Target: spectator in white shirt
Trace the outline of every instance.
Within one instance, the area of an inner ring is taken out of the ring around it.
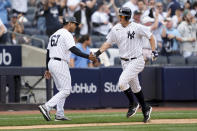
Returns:
[[[177,27],[182,21],[182,10],[183,9],[179,8],[177,10],[176,8],[175,14],[172,18],[173,26],[174,28],[178,28]]]
[[[91,18],[91,19],[93,26],[93,34],[96,35],[106,36],[107,35],[109,31],[112,26],[112,25],[109,20],[109,10],[105,4],[102,5],[101,4],[97,11],[94,12]]]
[[[195,20],[193,16],[192,16],[190,11],[189,10],[185,10],[187,11],[184,11],[183,16],[183,20],[178,27],[179,28],[177,28],[181,36],[182,40],[181,45],[180,43],[181,47],[181,51],[184,57],[186,58],[192,55],[197,47],[196,41],[197,25]]]
[[[24,15],[27,11],[27,5],[28,1],[26,0],[13,0],[11,1],[12,5],[12,8],[14,12],[15,13],[19,13],[17,14],[23,13]]]
[[[131,22],[133,19],[133,14],[135,10],[138,10],[137,1],[138,0],[129,0],[129,1],[125,3],[122,7],[126,7],[130,8],[131,12],[132,12],[131,16],[131,20],[130,18]]]
[[[0,44],[2,44],[6,42],[6,35],[7,29],[3,23],[2,22],[0,18]]]
[[[76,11],[80,10],[80,4],[81,0],[67,0],[67,4],[69,11],[68,9],[68,14],[69,16],[73,16]]]

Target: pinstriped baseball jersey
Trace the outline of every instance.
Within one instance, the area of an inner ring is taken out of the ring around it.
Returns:
[[[55,58],[54,57],[60,58],[68,62],[70,61],[70,56],[71,52],[68,50],[72,47],[75,46],[75,42],[73,37],[71,33],[67,30],[63,28],[57,31],[50,37],[47,49],[51,50],[50,51],[49,57],[51,58]]]
[[[59,60],[51,59],[50,60],[48,64],[49,70],[55,83],[56,87],[59,92],[54,96],[45,104],[48,109],[49,107],[49,110],[56,105],[57,105],[57,110],[56,115],[59,116],[64,116],[64,104],[67,96],[68,97],[69,96],[71,89],[71,78],[68,63],[70,59],[70,54],[72,53],[68,50],[75,45],[74,39],[71,33],[67,30],[63,28],[57,31],[50,37],[48,45],[49,55],[50,58],[59,58],[63,60]]]
[[[130,58],[137,57],[141,55],[142,55],[142,42],[141,38],[144,37],[148,38],[149,39],[152,34],[148,28],[142,25],[132,22],[126,27],[124,27],[119,23],[115,25],[107,36],[107,42],[112,44],[114,43],[118,45],[120,57],[126,58]]]

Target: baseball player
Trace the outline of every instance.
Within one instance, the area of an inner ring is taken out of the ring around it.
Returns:
[[[120,23],[116,24],[112,29],[107,36],[107,40],[95,54],[97,57],[103,52],[108,49],[111,45],[115,43],[118,47],[119,49],[119,53],[123,70],[123,71],[120,76],[118,86],[119,84],[120,89],[122,90],[129,100],[129,109],[127,113],[127,118],[128,118],[134,115],[139,107],[138,103],[134,101],[133,94],[133,92],[142,107],[142,111],[144,116],[144,122],[146,122],[150,119],[150,115],[152,110],[152,107],[148,105],[147,104],[144,100],[144,96],[142,92],[141,87],[139,83],[138,75],[144,68],[145,62],[143,58],[142,51],[142,43],[141,39],[142,37],[146,37],[149,39],[152,51],[153,57],[154,60],[158,57],[158,53],[155,50],[155,41],[153,36],[151,32],[144,26],[133,22],[129,22],[129,20],[131,16],[131,11],[128,7],[124,7],[119,9],[119,13]]]
[[[45,74],[45,78],[48,79],[52,76],[53,79],[55,83],[56,87],[59,92],[43,105],[41,105],[38,107],[40,111],[43,115],[46,120],[49,121],[51,120],[49,112],[55,106],[57,106],[57,110],[55,118],[55,121],[62,120],[69,120],[68,118],[64,116],[64,104],[66,99],[69,95],[71,90],[71,78],[68,63],[70,60],[70,56],[71,52],[79,56],[89,59],[93,61],[97,59],[96,58],[91,52],[90,55],[82,53],[79,49],[75,47],[75,44],[74,39],[71,33],[75,31],[77,25],[76,18],[74,17],[66,17],[64,18],[63,19],[63,28],[62,28],[57,31],[50,37],[47,49],[46,69]]]

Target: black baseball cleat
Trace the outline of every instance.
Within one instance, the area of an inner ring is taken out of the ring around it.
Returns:
[[[144,117],[144,123],[148,122],[150,120],[150,116],[152,111],[152,107],[151,106],[147,106],[146,109],[142,109],[142,110]]]
[[[38,108],[42,114],[46,121],[50,121],[51,119],[49,111],[48,112],[45,106],[46,105],[41,105],[39,106],[38,107]]]
[[[129,108],[127,114],[127,118],[129,118],[136,114],[137,111],[139,107],[139,104],[137,103],[134,104],[129,106]]]
[[[72,120],[64,116],[55,116],[55,121],[69,121]]]

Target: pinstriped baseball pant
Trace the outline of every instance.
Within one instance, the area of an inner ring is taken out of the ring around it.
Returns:
[[[56,115],[60,116],[64,116],[64,104],[66,99],[69,95],[71,90],[71,78],[69,68],[67,62],[62,60],[60,61],[55,60],[51,59],[48,64],[49,70],[55,83],[56,87],[59,92],[54,96],[46,103],[45,104],[48,109],[49,110],[55,106],[57,106],[57,110]]]
[[[121,62],[123,70],[123,71],[120,76],[118,86],[119,84],[120,89],[123,91],[127,90],[129,87],[130,84],[131,89],[133,92],[134,93],[138,93],[141,89],[141,87],[139,83],[138,75],[144,68],[145,64],[143,56],[141,56],[136,59],[135,59],[128,61],[124,61],[122,60]]]

